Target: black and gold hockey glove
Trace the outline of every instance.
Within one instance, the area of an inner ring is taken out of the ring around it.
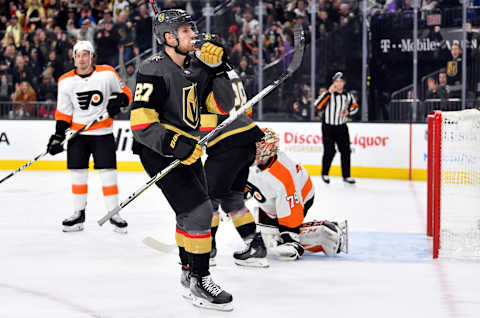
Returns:
[[[180,160],[182,164],[186,165],[190,165],[194,163],[202,156],[203,152],[202,146],[199,145],[195,139],[185,136],[181,134],[170,133],[169,138],[166,138],[167,143],[166,148],[170,150],[172,155],[176,158]]]

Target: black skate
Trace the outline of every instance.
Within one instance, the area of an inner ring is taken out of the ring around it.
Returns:
[[[190,281],[190,290],[193,297],[192,301],[193,305],[199,307],[208,309],[212,309],[222,311],[233,311],[233,300],[232,295],[222,289],[221,287],[214,283],[210,275],[200,277],[192,275]]]
[[[127,228],[128,224],[124,219],[119,216],[121,215],[116,214],[110,219],[110,223],[114,226],[114,231],[119,233],[126,234],[127,232]]]
[[[245,240],[246,245],[247,245],[245,249],[240,251],[235,252],[233,256],[234,257],[234,261],[237,265],[255,267],[270,267],[266,257],[267,251],[260,232],[256,233],[251,235],[254,237]]]
[[[186,266],[182,266],[182,270],[181,277],[180,281],[182,286],[185,288],[185,293],[181,296],[184,298],[188,300],[192,300],[194,298],[193,297],[190,290],[191,272],[189,268]]]
[[[73,212],[75,213],[70,218],[66,219],[62,222],[63,227],[64,225],[63,232],[72,232],[81,231],[84,229],[85,215],[85,210],[83,209],[81,210]]]

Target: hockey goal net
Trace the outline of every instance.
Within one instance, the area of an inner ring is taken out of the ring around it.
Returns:
[[[433,258],[439,257],[480,260],[480,111],[475,109],[447,112],[436,112],[428,116],[428,207],[427,234],[433,237]]]

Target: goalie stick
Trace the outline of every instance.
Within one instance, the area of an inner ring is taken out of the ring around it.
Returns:
[[[67,142],[75,137],[82,132],[86,130],[96,123],[104,120],[108,118],[108,113],[103,114],[92,121],[85,126],[68,136],[65,140],[61,142],[61,145],[63,145]],[[25,169],[31,165],[45,156],[49,152],[45,151],[44,151],[33,159],[11,173],[2,179],[0,180],[0,184],[1,183],[8,179],[19,172],[23,171]]]
[[[248,109],[252,107],[261,100],[293,74],[299,67],[303,59],[305,40],[304,32],[300,24],[296,24],[294,28],[294,48],[295,52],[292,58],[292,60],[286,71],[281,74],[279,78],[267,86],[232,114],[198,142],[201,146],[206,146],[208,142],[214,135],[234,121],[237,117]],[[105,222],[118,213],[126,206],[151,186],[161,179],[182,162],[178,159],[176,159],[165,168],[154,176],[147,182],[133,193],[129,197],[123,201],[114,209],[108,213],[97,222],[101,227]]]

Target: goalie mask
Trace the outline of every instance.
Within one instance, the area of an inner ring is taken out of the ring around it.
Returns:
[[[260,141],[256,142],[256,153],[255,164],[258,165],[265,164],[269,159],[277,154],[279,146],[279,138],[277,134],[272,129],[266,128],[261,129],[265,135]]]
[[[170,9],[161,11],[156,15],[154,19],[153,30],[158,42],[166,45],[165,37],[165,33],[171,33],[174,38],[178,40],[178,28],[183,25],[187,24],[191,25],[193,32],[198,33],[196,25],[192,18],[185,10],[177,9]]]

